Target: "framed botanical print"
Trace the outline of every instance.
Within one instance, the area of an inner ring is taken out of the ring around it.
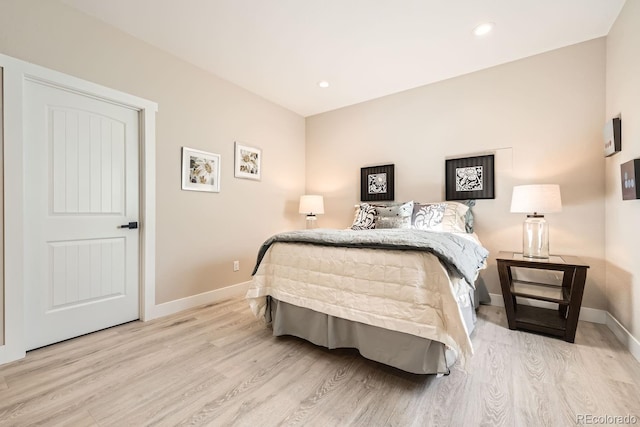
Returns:
[[[209,192],[220,192],[220,173],[221,155],[207,152],[186,147],[182,147],[182,189],[185,190]]]
[[[394,164],[385,165],[370,167],[365,167],[361,168],[361,201],[389,201],[394,200]]]
[[[494,190],[494,154],[481,156],[451,159],[445,160],[445,182],[446,200],[488,199],[495,199]]]
[[[257,180],[261,180],[261,163],[262,157],[261,150],[258,148],[247,146],[237,142],[235,142],[235,161],[234,176],[237,178],[241,178]]]

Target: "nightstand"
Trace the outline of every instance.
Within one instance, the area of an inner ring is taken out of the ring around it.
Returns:
[[[540,259],[523,257],[522,253],[506,252],[500,252],[497,257],[498,270],[509,328],[513,330],[518,329],[542,333],[559,337],[568,342],[574,343],[588,267],[576,256],[552,255],[547,259]],[[518,267],[541,270],[559,271],[563,273],[561,285],[550,284],[519,280],[515,280],[511,270]],[[553,309],[517,304],[516,297],[524,297],[558,304],[558,309]]]

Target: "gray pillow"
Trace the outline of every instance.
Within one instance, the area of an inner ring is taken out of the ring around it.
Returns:
[[[404,228],[411,228],[411,217],[382,217],[378,216],[376,219],[375,229]]]
[[[411,228],[411,222],[414,202],[412,201],[401,204],[381,205],[376,205],[375,210],[376,208],[377,213],[375,221],[375,228]]]

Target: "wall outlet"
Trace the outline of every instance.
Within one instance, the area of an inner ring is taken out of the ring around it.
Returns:
[[[240,264],[238,260],[237,260],[233,262],[233,271],[235,272],[239,271],[240,267]]]

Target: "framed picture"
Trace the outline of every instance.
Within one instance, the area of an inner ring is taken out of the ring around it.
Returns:
[[[621,151],[621,118],[613,118],[606,123],[603,131],[604,141],[604,152],[605,158]]]
[[[234,176],[237,178],[242,178],[256,180],[261,180],[261,160],[262,158],[260,149],[254,147],[250,147],[237,142],[235,142],[235,161]]]
[[[637,181],[640,176],[640,159],[634,159],[620,165],[621,171],[621,180],[623,200],[635,200],[640,199],[640,186],[637,185]]]
[[[452,159],[447,159],[445,163],[446,187],[446,200],[488,199],[494,199],[494,154],[481,156]]]
[[[365,167],[361,168],[361,201],[390,201],[394,200],[394,167],[393,163],[388,165],[384,165],[371,167]]]
[[[185,190],[211,192],[220,192],[220,173],[221,155],[207,152],[186,147],[182,147],[182,189]]]

